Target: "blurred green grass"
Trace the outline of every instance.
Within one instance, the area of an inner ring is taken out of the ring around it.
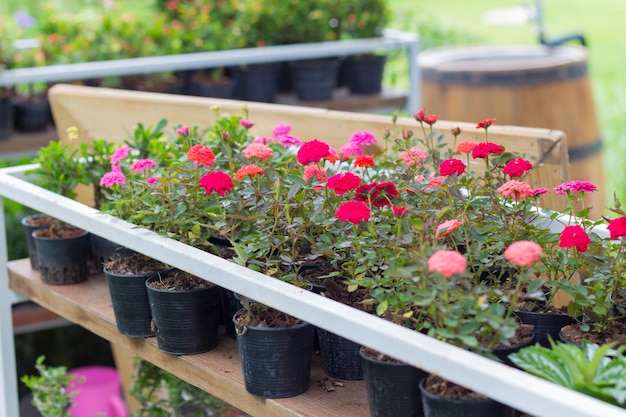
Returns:
[[[626,156],[626,76],[623,69],[626,62],[626,26],[623,21],[626,14],[626,1],[618,0],[574,1],[570,0],[543,0],[542,4],[544,33],[548,40],[577,33],[582,34],[587,42],[589,75],[594,95],[595,105],[603,143],[603,165],[596,168],[604,170],[607,201],[607,206],[612,206],[614,192],[626,205],[626,171],[623,164]],[[453,37],[447,37],[460,42],[499,45],[506,44],[538,44],[538,25],[530,23],[519,26],[491,26],[483,23],[483,14],[488,10],[518,6],[524,2],[534,7],[536,1],[492,0],[440,0],[436,1],[390,0],[394,13],[394,24],[397,28],[422,33],[422,40],[430,39],[428,30],[424,31],[424,26],[435,28],[439,34],[454,33]],[[438,45],[421,44],[423,49]]]

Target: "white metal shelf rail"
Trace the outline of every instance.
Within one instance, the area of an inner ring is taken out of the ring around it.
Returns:
[[[361,344],[376,349],[427,371],[435,373],[538,417],[566,416],[571,417],[626,417],[626,411],[606,403],[545,381],[511,367],[461,349],[304,290],[146,230],[34,185],[24,179],[24,173],[33,165],[0,169],[0,195],[72,224],[208,280],[216,284],[264,303]],[[17,396],[11,305],[24,298],[8,288],[8,269],[3,266],[0,270],[0,341],[2,377],[0,384],[0,416],[17,416]],[[6,265],[7,259],[4,219],[0,217],[0,265]]]
[[[405,49],[408,59],[409,89],[406,108],[409,115],[419,108],[420,92],[420,78],[417,57],[419,50],[419,39],[416,34],[390,29],[384,29],[382,37],[378,38],[272,46],[259,48],[247,48],[219,51],[148,57],[36,67],[0,71],[0,86],[10,86],[22,83],[41,82],[57,82],[106,77],[173,71],[287,61],[350,55],[392,49]]]

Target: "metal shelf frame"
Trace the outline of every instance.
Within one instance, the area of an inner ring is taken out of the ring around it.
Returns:
[[[106,214],[75,201],[46,190],[27,181],[24,173],[33,166],[29,165],[0,169],[0,196],[71,223],[110,240],[208,280],[216,284],[264,303],[361,344],[383,352],[429,372],[433,372],[515,408],[538,417],[549,417],[563,415],[570,417],[626,417],[626,411],[593,398],[553,384],[516,369],[437,340],[334,301],[325,298],[170,239]],[[0,354],[2,379],[0,383],[0,416],[17,416],[18,410],[11,305],[27,298],[9,288],[9,275],[7,267],[7,246],[2,206],[0,205]]]
[[[415,34],[392,29],[384,29],[382,37],[378,38],[284,45],[255,48],[247,48],[219,51],[148,57],[36,67],[0,71],[0,87],[35,82],[58,82],[116,76],[122,76],[169,71],[176,71],[231,66],[343,56],[395,49],[405,49],[408,61],[409,89],[405,110],[410,114],[418,110],[420,98],[420,78],[417,57],[419,50],[419,38]]]

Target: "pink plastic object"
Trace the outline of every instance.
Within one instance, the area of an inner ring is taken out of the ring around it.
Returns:
[[[128,417],[129,414],[126,406],[122,398],[121,385],[121,379],[119,374],[115,368],[100,366],[90,366],[73,369],[67,373],[77,375],[68,391],[77,391],[76,395],[72,398],[73,405],[69,408],[69,415],[72,417],[92,417],[96,415],[99,417]],[[83,377],[85,382],[80,382]]]

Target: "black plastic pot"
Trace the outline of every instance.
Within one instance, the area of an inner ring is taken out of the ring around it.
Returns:
[[[309,385],[310,371],[313,349],[313,326],[307,323],[303,323],[298,325],[284,328],[266,328],[248,327],[238,330],[237,338],[246,390],[250,393],[265,398],[284,398],[296,396],[306,391]],[[244,311],[240,310],[233,319],[236,324],[236,316]]]
[[[15,110],[14,121],[16,129],[23,132],[34,132],[45,131],[50,120],[50,106],[48,100],[41,101],[30,103],[15,103]]]
[[[222,288],[221,291],[222,298],[222,302],[223,322],[226,336],[232,339],[236,339],[236,334],[235,325],[232,318],[237,312],[243,308],[239,298],[235,293],[229,290]]]
[[[419,383],[428,373],[407,364],[383,361],[375,359],[367,355],[362,347],[360,354],[362,360],[368,400],[371,417],[389,417],[393,416],[414,417],[423,417],[422,395],[417,387]]]
[[[95,273],[102,273],[104,263],[115,256],[129,256],[134,252],[131,250],[102,237],[94,234],[90,234],[91,263]]]
[[[342,64],[343,77],[351,94],[366,95],[379,94],[382,90],[382,84],[384,69],[386,62],[386,56],[382,55],[366,54],[368,55],[351,56],[347,57]]]
[[[39,265],[34,238],[32,234],[35,230],[47,227],[52,224],[55,220],[53,217],[45,214],[33,214],[25,217],[21,219],[21,223],[24,229],[25,237],[30,262],[32,270],[39,270]],[[39,220],[39,223],[35,224],[31,222]],[[45,223],[41,221],[45,219]]]
[[[505,347],[501,347],[492,349],[492,353],[505,364],[516,367],[513,362],[508,359],[509,355],[517,352],[524,347],[532,345],[536,343],[537,338],[536,334],[533,334],[533,337],[525,342],[510,346]]]
[[[321,328],[317,328],[317,333],[321,358],[324,371],[332,377],[349,380],[359,380],[363,379],[363,369],[362,360],[359,353],[361,345]]]
[[[76,284],[85,281],[88,276],[88,262],[90,254],[89,247],[89,234],[86,230],[75,236],[64,238],[53,238],[38,236],[39,229],[32,232],[32,236],[34,240],[37,254],[37,260],[41,277],[44,283],[58,285]]]
[[[14,131],[14,113],[15,111],[13,102],[10,98],[2,97],[0,100],[0,139],[5,139],[9,138],[13,135]]]
[[[151,311],[154,322],[155,332],[158,348],[165,352],[177,355],[187,355],[205,352],[214,349],[218,343],[218,329],[221,312],[221,300],[220,287],[213,285],[202,289],[186,290],[164,290],[151,287],[150,283],[161,278],[157,276],[153,276],[145,281]]]
[[[423,378],[419,385],[423,403],[424,417],[514,417],[515,413],[515,409],[491,399],[475,400],[466,400],[452,399],[430,393],[423,387],[427,378]]]
[[[558,340],[558,337],[560,329],[565,326],[575,322],[575,320],[566,314],[554,313],[528,312],[530,311],[515,310],[515,315],[518,316],[522,323],[526,324],[530,324],[534,326],[533,332],[536,337],[536,342],[545,347],[550,347],[549,338],[555,341]]]
[[[290,62],[290,70],[294,86],[298,99],[304,101],[320,101],[332,99],[336,83],[339,64],[340,62],[338,58],[328,58],[324,59],[320,59],[297,61]]]
[[[115,274],[108,271],[105,266],[103,270],[107,281],[112,303],[117,328],[120,333],[127,336],[136,337],[148,337],[153,336],[154,332],[151,326],[152,316],[145,283],[147,279],[163,271],[157,271],[149,273],[133,275],[123,274]]]
[[[273,103],[275,100],[276,93],[278,89],[278,80],[281,69],[281,63],[267,63],[246,66],[232,67],[231,69],[236,86],[235,89],[235,96],[240,100]]]

